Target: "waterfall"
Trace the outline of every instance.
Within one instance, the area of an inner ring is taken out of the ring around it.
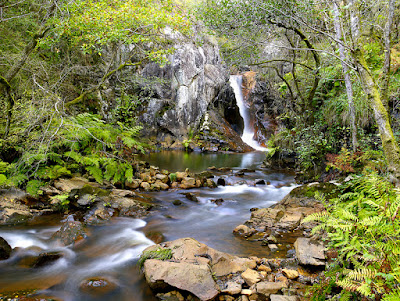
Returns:
[[[267,151],[267,148],[261,146],[257,141],[253,139],[255,133],[253,128],[250,122],[250,116],[249,111],[244,101],[242,91],[242,76],[238,75],[230,75],[230,84],[234,91],[235,96],[237,104],[238,105],[240,114],[243,119],[244,123],[244,128],[243,133],[241,138],[243,142],[247,144],[256,150],[261,151]]]

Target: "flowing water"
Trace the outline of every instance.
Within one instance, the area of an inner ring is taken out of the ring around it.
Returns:
[[[234,91],[235,96],[238,108],[241,116],[242,116],[244,123],[244,128],[243,133],[241,138],[243,141],[254,149],[260,151],[267,151],[267,148],[261,146],[254,138],[254,127],[252,126],[250,117],[249,110],[244,100],[242,92],[242,75],[230,75],[230,84]]]
[[[172,171],[183,170],[188,167],[191,171],[204,170],[208,165],[223,166],[230,166],[233,170],[217,171],[214,180],[222,177],[230,185],[218,187],[214,189],[204,188],[185,190],[174,190],[150,193],[156,200],[158,207],[151,216],[143,220],[128,218],[115,218],[101,226],[88,226],[88,237],[74,246],[62,247],[53,242],[51,235],[60,228],[62,216],[44,216],[24,226],[12,227],[0,226],[0,236],[6,239],[15,250],[11,258],[0,262],[0,300],[9,292],[39,290],[39,296],[50,297],[59,300],[155,300],[138,270],[137,261],[142,250],[155,243],[146,238],[146,234],[161,233],[166,241],[184,237],[192,237],[216,249],[238,255],[253,255],[263,257],[270,256],[268,248],[260,246],[260,242],[250,241],[234,236],[231,231],[250,217],[250,207],[266,207],[282,199],[293,187],[293,175],[274,172],[258,168],[265,157],[264,153],[257,152],[244,154],[187,154],[170,152],[163,152],[145,157],[150,163]],[[115,288],[98,294],[83,288],[81,282],[96,277],[115,284]],[[46,267],[31,268],[29,263],[40,253],[45,251],[62,253],[62,257]],[[183,193],[193,193],[198,199],[198,203],[188,200]],[[254,185],[255,179],[264,179],[267,185]],[[244,175],[235,175],[238,170],[248,168],[256,171],[247,170]],[[213,203],[214,199],[224,199],[220,206]],[[175,200],[180,200],[182,204],[176,207],[171,203]]]

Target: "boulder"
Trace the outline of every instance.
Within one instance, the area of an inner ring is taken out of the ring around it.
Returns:
[[[175,173],[177,181],[181,181],[185,178],[188,177],[188,173],[186,171],[184,172],[177,172]]]
[[[213,275],[218,277],[245,271],[247,268],[254,269],[257,265],[255,260],[248,259],[235,256],[216,250],[205,245],[192,238],[183,238],[148,247],[144,252],[167,248],[172,250],[172,260],[176,262],[185,262],[200,265],[208,265]]]
[[[60,229],[52,235],[52,238],[57,240],[66,246],[74,243],[78,240],[82,239],[86,236],[83,225],[81,222],[77,221],[68,221],[64,222]]]
[[[169,180],[169,179],[168,175],[162,174],[156,174],[155,178],[158,180],[162,181],[161,182],[166,184]]]
[[[11,255],[12,249],[11,247],[6,240],[1,237],[0,238],[0,260],[3,260],[8,259]]]
[[[246,224],[250,225],[255,228],[259,228],[263,229],[267,227],[271,227],[284,215],[284,211],[281,209],[266,208],[262,208],[251,212],[251,218]]]
[[[63,257],[63,254],[60,252],[55,251],[53,252],[44,252],[39,254],[33,265],[34,268],[41,268],[52,264],[59,259]]]
[[[302,265],[325,266],[325,261],[324,246],[321,242],[317,242],[310,239],[311,238],[307,238],[299,237],[294,244],[296,252],[296,257]]]
[[[187,189],[196,187],[196,180],[194,178],[188,177],[184,177],[181,182],[181,185],[180,185],[182,189]]]
[[[211,300],[219,294],[219,289],[213,278],[211,271],[208,265],[204,264],[198,265],[185,262],[178,262],[163,261],[155,259],[147,259],[144,264],[144,271],[147,283],[154,289],[164,288],[165,287],[170,286],[187,291],[193,294],[201,300]]]

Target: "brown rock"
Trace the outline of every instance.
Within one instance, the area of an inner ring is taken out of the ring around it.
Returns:
[[[144,271],[147,283],[154,289],[162,288],[168,286],[168,285],[183,290],[187,291],[193,294],[201,300],[210,300],[214,298],[218,295],[219,291],[218,287],[213,279],[210,269],[207,265],[197,265],[184,262],[179,263],[152,259],[147,259],[144,264]]]
[[[185,177],[188,177],[188,173],[184,172],[176,172],[175,175],[176,173],[176,177],[178,181],[182,181]]]
[[[234,234],[238,234],[238,235],[246,237],[249,237],[258,231],[254,230],[256,229],[250,229],[248,226],[244,225],[238,225],[233,231]]]
[[[52,238],[58,240],[64,245],[66,246],[72,244],[86,236],[82,223],[78,221],[68,221],[64,223],[63,224],[59,230],[52,235]]]
[[[169,179],[168,175],[162,174],[156,174],[155,178],[158,180],[159,180],[163,183],[167,183],[169,180]]]
[[[260,282],[256,284],[256,287],[257,293],[263,294],[267,296],[270,296],[271,294],[275,294],[281,290],[283,288],[287,288],[287,284],[284,282],[269,282],[263,281],[265,282]]]
[[[273,270],[268,266],[264,265],[260,265],[259,267],[258,265],[258,270],[260,271],[264,271],[268,273],[269,273]]]
[[[129,189],[135,189],[139,188],[142,181],[142,180],[137,179],[133,179],[132,182],[130,182],[126,181],[125,183],[125,187]]]
[[[151,189],[151,185],[147,182],[142,182],[140,185],[140,187],[147,191],[149,191]]]
[[[90,184],[88,180],[84,178],[78,177],[73,177],[75,178],[67,179],[59,179],[54,182],[54,187],[64,192],[69,192],[74,189],[82,189],[85,185]],[[96,184],[94,183],[90,183],[91,184]]]
[[[196,180],[194,178],[188,177],[184,177],[181,182],[181,188],[186,189],[192,188],[196,187]]]
[[[242,290],[242,285],[239,283],[232,281],[228,281],[225,288],[221,290],[222,293],[231,294],[229,295],[234,295],[239,294]]]
[[[241,276],[245,281],[247,285],[251,287],[251,286],[255,284],[261,280],[261,278],[258,272],[254,270],[250,269],[248,269],[242,273]]]
[[[80,285],[80,290],[95,297],[99,297],[101,296],[112,292],[118,288],[117,284],[113,281],[113,280],[101,277],[97,277],[88,279],[82,281]]]
[[[140,174],[140,178],[143,182],[147,182],[150,183],[152,179],[151,180],[151,176],[149,172],[144,172],[146,173],[142,173]]]
[[[287,278],[292,280],[298,278],[299,276],[299,272],[295,270],[289,269],[283,269],[282,271],[283,275],[287,277]]]

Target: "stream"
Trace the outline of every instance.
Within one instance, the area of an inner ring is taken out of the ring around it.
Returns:
[[[0,261],[0,300],[9,300],[5,296],[12,297],[18,292],[39,289],[38,297],[49,298],[56,300],[156,300],[142,278],[137,265],[138,258],[143,250],[154,243],[145,234],[158,233],[163,235],[165,241],[186,237],[192,237],[216,249],[238,255],[268,257],[268,248],[260,246],[260,242],[250,241],[234,236],[231,231],[250,217],[250,207],[267,207],[282,199],[294,186],[293,175],[275,172],[259,167],[265,157],[265,153],[257,152],[242,154],[185,154],[178,152],[163,152],[148,155],[144,158],[152,164],[174,171],[189,168],[192,172],[203,170],[208,166],[231,167],[233,170],[217,171],[214,180],[220,177],[224,178],[227,184],[214,189],[204,188],[185,190],[173,190],[148,193],[155,198],[158,206],[154,213],[144,220],[129,218],[114,218],[108,224],[88,227],[88,237],[74,246],[60,247],[50,239],[51,235],[59,229],[62,220],[67,217],[58,215],[42,216],[23,226],[0,227],[0,236],[7,240],[13,248],[17,248],[12,257],[6,260]],[[105,279],[116,287],[109,292],[105,291],[100,295],[82,287],[82,281],[95,278]],[[63,256],[46,267],[31,268],[28,263],[42,251],[51,252],[60,252]],[[182,193],[190,192],[197,197],[198,203],[188,200]],[[234,174],[243,168],[256,171],[246,171],[242,177]],[[267,185],[254,185],[255,179],[264,179]],[[222,204],[217,205],[210,200],[223,199]],[[181,200],[181,206],[172,205],[173,200]],[[8,295],[8,291],[15,294]]]

